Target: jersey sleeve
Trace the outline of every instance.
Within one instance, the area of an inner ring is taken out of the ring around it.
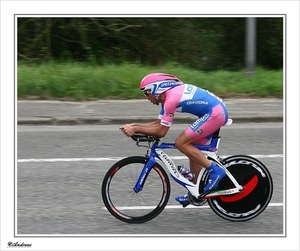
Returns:
[[[178,104],[178,102],[174,100],[168,100],[168,101],[163,104],[165,105],[162,105],[162,108],[160,113],[158,117],[161,121],[160,123],[165,126],[166,126],[170,127],[172,124],[174,118],[175,110]]]
[[[165,105],[161,104],[161,108],[160,112],[158,116],[158,119],[161,119],[164,113],[164,106]]]

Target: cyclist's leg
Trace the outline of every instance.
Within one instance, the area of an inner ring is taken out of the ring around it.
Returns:
[[[206,114],[191,124],[184,132],[180,134],[175,143],[178,150],[185,154],[190,160],[192,164],[191,170],[195,175],[197,177],[202,167],[208,168],[211,173],[210,177],[211,181],[211,185],[207,185],[205,189],[206,191],[215,188],[221,179],[225,176],[225,172],[219,168],[213,163],[205,157],[203,153],[200,150],[193,146],[193,142],[194,143],[206,144],[210,138],[213,132],[220,128],[226,121],[226,112],[220,104],[211,110],[211,112]]]
[[[193,183],[196,184],[197,182],[198,176],[200,172],[203,167],[203,166],[198,164],[195,160],[189,158],[189,167],[191,171],[195,176],[194,175]]]
[[[195,171],[200,170],[202,166],[206,168],[210,166],[211,162],[206,158],[202,152],[193,145],[194,143],[205,145],[209,141],[212,136],[212,134],[222,126],[225,124],[226,118],[222,105],[218,105],[209,112],[204,115],[188,126],[178,137],[175,142],[177,149],[183,153],[189,158],[192,163],[191,168],[195,167]]]
[[[175,142],[177,149],[187,156],[189,158],[190,164],[190,169],[192,173],[194,173],[195,177],[194,179],[194,183],[196,183],[198,175],[202,167],[208,168],[209,167],[211,163],[200,150],[194,146],[192,145],[196,143],[184,130],[178,137]]]

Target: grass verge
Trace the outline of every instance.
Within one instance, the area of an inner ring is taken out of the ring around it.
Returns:
[[[81,101],[86,100],[109,99],[130,99],[143,98],[138,87],[142,78],[149,73],[154,72],[163,72],[173,74],[185,82],[193,84],[205,89],[207,89],[223,98],[237,96],[274,97],[283,98],[283,70],[276,70],[276,71],[257,68],[255,74],[251,76],[245,74],[245,71],[223,71],[205,72],[188,69],[172,63],[155,67],[147,67],[135,64],[130,64],[126,63],[119,65],[108,64],[103,66],[95,66],[76,63],[63,63],[51,62],[39,65],[19,64],[17,68],[17,83],[18,99],[52,99]]]

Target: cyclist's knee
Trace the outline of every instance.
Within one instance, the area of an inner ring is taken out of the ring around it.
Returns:
[[[176,138],[175,143],[176,148],[180,150],[183,149],[184,149],[185,146],[193,143],[193,140],[184,132],[182,133]]]
[[[182,145],[181,140],[178,138],[180,137],[176,138],[175,143],[176,148],[179,150],[181,149]]]

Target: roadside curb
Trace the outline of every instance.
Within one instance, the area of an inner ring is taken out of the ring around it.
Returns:
[[[116,124],[123,125],[121,124],[131,123],[139,121],[140,123],[144,123],[154,121],[153,117],[135,117],[131,116],[131,117],[116,118],[108,117],[102,117],[80,118],[72,118],[68,117],[52,118],[18,118],[17,125],[54,125],[58,126],[67,125],[103,125]],[[264,116],[248,117],[231,117],[235,123],[252,123],[275,122],[283,122],[283,116],[275,116],[277,117],[272,116],[268,117]],[[196,120],[189,117],[187,118],[181,117],[174,120],[173,124],[178,124],[183,123],[188,124]]]

